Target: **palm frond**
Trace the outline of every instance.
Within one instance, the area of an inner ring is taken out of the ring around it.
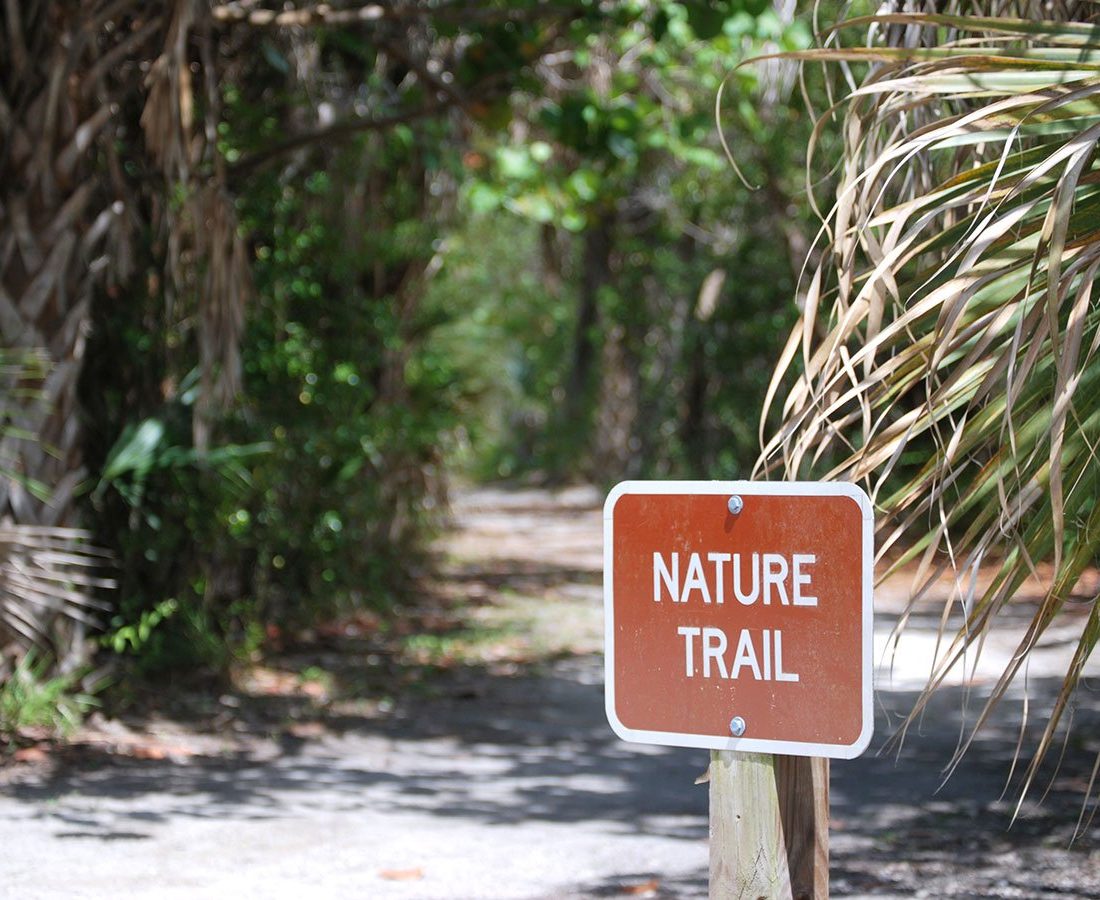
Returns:
[[[975,729],[980,728],[1044,633],[1065,611],[1081,576],[1100,554],[1100,464],[1100,308],[1093,295],[1100,259],[1100,32],[1089,5],[1076,18],[1037,6],[1034,18],[898,12],[842,22],[828,46],[801,58],[865,68],[865,75],[830,114],[843,115],[844,154],[840,183],[820,235],[821,263],[808,280],[804,313],[789,341],[768,393],[769,406],[782,397],[782,425],[766,442],[757,470],[797,476],[815,468],[829,478],[863,480],[882,514],[880,554],[904,547],[896,566],[917,562],[924,589],[947,568],[960,573],[944,617],[956,604],[963,612],[954,635],[946,635],[928,689],[935,688],[986,635],[1040,561],[1051,562],[1054,574],[1012,661],[998,681]],[[1095,597],[1088,615],[1081,617],[1076,651],[1025,773],[1021,797],[1032,783],[1100,635],[1100,615]],[[964,575],[997,558],[1001,561],[988,588],[972,592]],[[868,46],[843,46],[847,26],[872,34]]]
[[[49,650],[53,656],[63,656],[69,648],[58,645],[58,624],[67,620],[92,625],[94,612],[108,608],[93,595],[97,589],[114,587],[114,581],[105,575],[110,563],[109,555],[92,544],[90,533],[80,529],[6,523],[0,523],[0,639],[0,649],[11,639],[23,652],[35,647]]]
[[[106,573],[110,565],[109,553],[93,546],[90,533],[81,529],[14,522],[11,517],[0,518],[0,681],[3,677],[6,651],[15,650],[14,657],[38,649],[47,652],[47,657],[63,664],[84,653],[65,633],[75,623],[90,625],[95,611],[107,608],[94,596],[98,589],[115,587]],[[18,423],[37,407],[48,408],[48,396],[41,386],[49,381],[53,369],[44,353],[31,350],[12,351],[0,347],[0,391],[10,404],[0,404],[0,496],[10,496],[14,489],[26,490],[47,505],[54,500],[54,491],[23,473],[27,447],[38,448],[42,441],[33,427],[33,416],[29,417],[31,428]],[[11,398],[18,398],[19,405],[10,405]]]

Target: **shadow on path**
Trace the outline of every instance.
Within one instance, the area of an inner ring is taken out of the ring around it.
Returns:
[[[67,896],[64,879],[49,862],[64,850],[94,896],[158,896],[157,891],[178,885],[181,895],[298,896],[349,896],[469,900],[475,897],[539,900],[628,896],[705,898],[708,788],[693,783],[708,764],[706,751],[626,745],[615,737],[604,719],[601,658],[586,652],[506,665],[456,664],[420,683],[421,670],[393,657],[393,647],[361,637],[321,648],[348,662],[350,691],[369,695],[378,688],[364,673],[370,665],[403,688],[385,713],[341,703],[314,710],[280,697],[244,698],[263,707],[230,723],[243,734],[221,746],[211,734],[197,753],[142,760],[85,744],[56,755],[49,765],[0,773],[0,843],[22,869],[6,873],[11,891],[35,888],[35,896]],[[964,720],[962,688],[942,689],[895,757],[876,753],[917,698],[912,690],[880,690],[876,696],[877,735],[867,756],[832,764],[832,895],[836,897],[1100,898],[1100,829],[1094,821],[1070,846],[1100,745],[1100,692],[1084,688],[1077,698],[1074,727],[1055,777],[1046,769],[1013,825],[1019,777],[1002,797],[1018,736],[1020,698],[1006,700],[952,777],[942,787],[943,771],[977,705]],[[560,606],[569,614],[599,620],[599,511],[587,493],[561,504],[536,491],[513,497],[499,492],[471,508],[447,566],[447,595],[473,606],[500,604],[509,593]],[[1032,678],[1028,688],[1042,709],[1059,687],[1057,678]],[[177,871],[188,860],[190,882],[157,881],[158,873]],[[909,628],[930,634],[939,620],[917,615]],[[408,881],[391,881],[383,874],[401,863]],[[1033,723],[1023,745],[1033,742],[1041,723]],[[303,662],[288,658],[283,676]],[[132,872],[129,885],[119,882],[119,871]]]

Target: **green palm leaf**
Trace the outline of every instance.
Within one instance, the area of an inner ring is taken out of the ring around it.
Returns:
[[[929,691],[988,633],[1040,560],[1053,564],[1053,578],[1011,663],[994,688],[975,732],[1005,693],[1044,631],[1063,614],[1080,577],[1100,554],[1100,464],[1100,305],[1093,293],[1100,260],[1100,30],[1091,20],[901,13],[848,20],[830,35],[828,47],[798,56],[844,67],[864,66],[863,78],[818,126],[818,133],[839,118],[845,138],[840,181],[818,242],[819,263],[806,282],[804,315],[787,344],[768,394],[768,407],[782,400],[782,425],[765,442],[758,471],[864,480],[882,515],[881,553],[904,547],[898,566],[916,561],[925,589],[947,569],[959,573],[943,622],[957,605],[964,611],[953,633],[946,633]],[[1090,615],[1081,618],[1077,649],[1025,773],[1021,798],[1033,782],[1100,634],[1095,597]],[[1001,561],[988,588],[976,591],[967,574],[997,558]],[[850,27],[871,35],[865,47],[843,46]],[[914,468],[910,457],[925,453],[928,462]]]

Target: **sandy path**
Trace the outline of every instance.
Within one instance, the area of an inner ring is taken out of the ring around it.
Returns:
[[[525,653],[537,662],[457,667],[426,692],[402,694],[384,711],[331,710],[317,722],[270,733],[234,737],[194,733],[179,725],[158,725],[167,752],[141,755],[83,749],[43,762],[0,769],[0,897],[261,897],[476,898],[705,897],[707,850],[706,789],[692,784],[706,765],[705,751],[629,746],[615,739],[603,719],[601,660],[600,512],[595,492],[577,489],[553,495],[538,491],[477,491],[456,501],[457,531],[443,543],[449,590],[477,601],[473,616],[523,621]],[[1100,828],[1094,826],[1069,848],[1100,732],[1100,694],[1084,692],[1061,771],[1042,807],[1029,806],[1010,831],[1011,802],[998,800],[1012,755],[1020,697],[1015,695],[945,788],[935,792],[959,734],[962,685],[945,690],[897,759],[873,755],[912,700],[929,663],[935,616],[918,616],[892,671],[878,676],[878,731],[869,756],[833,766],[832,890],[835,897],[1100,897]],[[1069,648],[1053,640],[1038,656],[1028,685],[1033,697],[1049,696]],[[989,646],[970,689],[977,694],[1013,647],[1011,635]],[[892,584],[879,594],[879,645],[882,649],[903,592]]]

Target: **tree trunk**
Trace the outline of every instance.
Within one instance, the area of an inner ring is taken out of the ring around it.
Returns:
[[[610,217],[603,217],[584,233],[581,279],[578,297],[578,312],[574,331],[572,361],[566,384],[565,408],[563,417],[565,426],[575,433],[587,432],[593,385],[593,373],[597,357],[598,341],[596,330],[599,319],[599,292],[610,279],[610,256],[612,244],[612,223]]]
[[[126,13],[115,3],[109,28],[104,3],[22,2],[0,6],[0,352],[10,359],[35,359],[40,376],[0,385],[0,523],[19,527],[75,525],[74,495],[85,474],[82,464],[82,428],[77,402],[77,384],[83,358],[93,292],[110,275],[125,277],[128,254],[121,249],[126,238],[125,203],[97,168],[117,162],[109,135],[118,110],[105,85],[122,58],[156,30],[156,15],[128,28],[117,27]],[[52,634],[63,617],[49,603],[26,606],[33,630]],[[56,642],[58,655],[65,658],[80,642],[79,629]]]
[[[0,130],[6,136],[0,157],[0,340],[5,351],[37,356],[49,369],[30,395],[7,390],[0,398],[0,417],[19,431],[0,440],[0,458],[5,469],[20,477],[0,479],[0,514],[22,524],[67,524],[71,521],[73,492],[81,475],[79,430],[75,414],[75,388],[83,347],[91,289],[103,263],[95,257],[101,237],[89,227],[96,221],[104,232],[114,214],[88,180],[87,155],[80,150],[110,119],[111,108],[83,100],[71,81],[78,63],[84,15],[74,7],[67,20],[56,21],[35,5],[5,4],[2,16],[9,46],[0,61]],[[50,490],[50,500],[37,499],[22,479],[38,482]]]
[[[602,345],[599,394],[596,412],[592,473],[597,480],[620,480],[641,475],[643,461],[640,442],[636,432],[639,415],[640,379],[636,355],[632,352],[629,328],[619,322],[608,328]]]

